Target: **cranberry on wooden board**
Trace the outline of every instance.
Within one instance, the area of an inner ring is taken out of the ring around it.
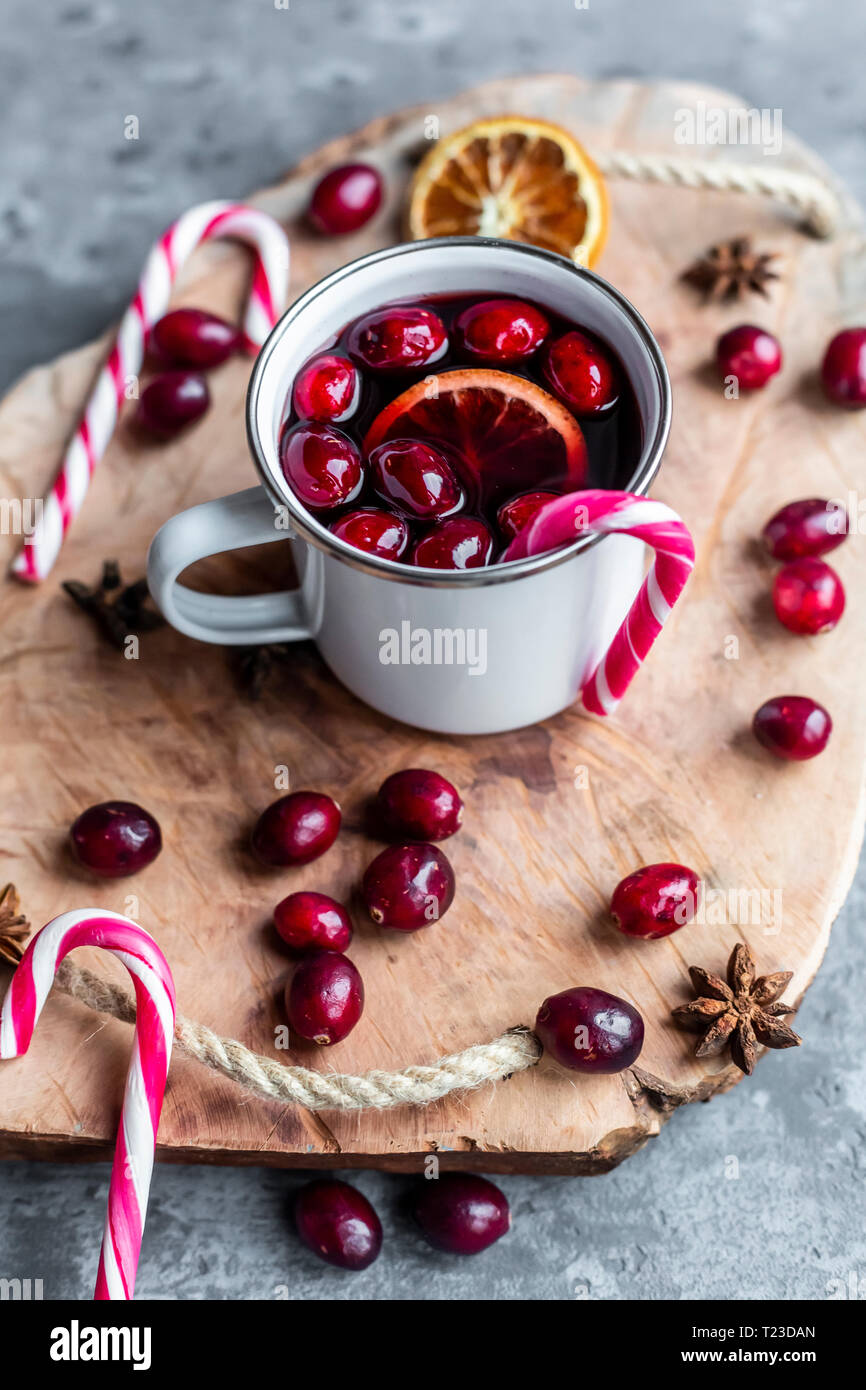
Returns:
[[[454,324],[455,337],[468,360],[493,365],[515,365],[527,360],[542,346],[550,331],[550,322],[536,305],[521,300],[500,298],[480,301],[467,306],[457,317]]]
[[[845,594],[843,585],[834,569],[821,559],[805,557],[785,564],[776,575],[773,587],[773,603],[777,618],[789,630],[799,635],[814,635],[831,630],[838,622],[845,608]]]
[[[292,404],[300,420],[310,419],[325,423],[341,423],[356,413],[361,393],[361,377],[355,365],[346,358],[338,355],[324,354],[306,363],[299,371],[293,383]]]
[[[377,803],[383,824],[389,832],[405,839],[417,839],[423,841],[440,841],[453,835],[461,826],[464,809],[462,799],[454,786],[439,773],[431,770],[413,768],[402,770],[391,775],[382,783],[377,796]]]
[[[438,921],[452,904],[455,888],[455,880],[452,867],[445,854],[434,845],[425,843],[412,843],[392,846],[382,851],[369,865],[362,879],[362,896],[372,921],[384,927],[406,932],[412,932]]]
[[[596,988],[576,986],[544,1000],[536,1018],[535,1031],[546,1052],[565,1068],[581,1072],[611,1074],[620,1072],[631,1066],[640,1054],[644,1038],[644,1022],[638,1011],[625,1000]]]
[[[504,538],[509,542],[528,524],[545,503],[556,499],[559,494],[547,491],[540,490],[526,493],[508,500],[499,507],[497,514],[497,522]]]
[[[331,798],[315,791],[301,790],[278,799],[261,814],[252,833],[251,846],[256,857],[264,864],[277,867],[304,864],[318,857],[331,847],[337,837],[341,822],[340,806]]]
[[[370,507],[357,509],[344,515],[329,527],[333,534],[360,550],[387,559],[398,560],[406,550],[410,536],[409,528],[405,519],[383,509]]]
[[[799,761],[807,760],[820,754],[826,746],[832,731],[832,720],[826,709],[809,697],[786,695],[767,700],[754,714],[753,731],[758,741],[769,751],[784,760]]]
[[[745,391],[761,389],[782,367],[782,353],[778,340],[771,334],[756,326],[744,324],[730,330],[719,338],[716,349],[717,367],[722,378],[732,377],[736,379],[739,389]]]
[[[295,1218],[298,1234],[303,1243],[322,1260],[341,1269],[358,1272],[372,1264],[380,1253],[382,1242],[382,1225],[373,1206],[357,1189],[344,1182],[333,1180],[316,1180],[302,1189],[295,1201]]]
[[[544,375],[557,398],[577,415],[595,415],[613,406],[617,400],[619,393],[617,374],[612,362],[602,347],[587,335],[577,330],[573,330],[552,341],[547,350],[544,363]]]
[[[219,365],[241,348],[243,336],[236,326],[205,310],[188,307],[170,311],[153,326],[150,336],[150,344],[161,361],[184,367],[206,369]]]
[[[425,1179],[420,1185],[414,1205],[414,1216],[427,1241],[437,1249],[460,1255],[475,1255],[486,1249],[509,1231],[511,1223],[510,1209],[506,1197],[496,1185],[478,1174],[444,1173],[435,1179]]]
[[[280,445],[280,458],[283,475],[301,502],[312,511],[325,511],[355,500],[362,490],[364,471],[359,448],[349,437],[332,425],[314,421],[301,421],[284,432]]]
[[[368,457],[368,466],[371,484],[381,498],[397,510],[415,520],[432,521],[454,512],[463,504],[464,495],[453,469],[442,451],[421,441],[397,439],[385,442],[372,449]]]
[[[784,561],[826,554],[842,544],[848,534],[849,521],[846,509],[837,502],[818,498],[797,500],[781,508],[765,525],[762,535],[772,557]]]
[[[455,516],[436,523],[416,545],[412,553],[411,562],[419,567],[449,570],[463,570],[484,567],[490,562],[493,552],[493,537],[483,522],[471,517]]]
[[[611,898],[611,912],[620,931],[629,936],[646,939],[657,939],[674,933],[693,919],[700,900],[701,880],[694,871],[680,864],[665,862],[645,866],[628,875],[617,886]]]
[[[282,940],[294,950],[320,950],[341,953],[347,949],[352,939],[353,930],[350,918],[344,906],[327,895],[311,891],[301,891],[290,894],[274,908],[275,927]]]
[[[411,306],[393,306],[367,314],[355,322],[349,333],[348,350],[354,360],[374,371],[404,371],[424,366],[440,359],[448,349],[448,338],[443,320],[433,310]]]
[[[71,826],[70,835],[74,855],[80,864],[101,877],[113,878],[131,875],[150,864],[160,852],[162,844],[160,827],[153,816],[136,803],[116,800],[96,804],[81,813]]]
[[[290,1026],[299,1037],[322,1046],[329,1046],[341,1041],[353,1030],[362,1015],[364,1004],[364,986],[359,971],[346,956],[329,951],[321,951],[307,957],[299,964],[286,988],[286,1013]]]
[[[312,192],[308,212],[308,218],[313,227],[323,235],[343,235],[360,229],[376,214],[382,202],[383,182],[379,171],[366,163],[351,163],[333,168],[319,180]]]
[[[143,389],[133,419],[139,429],[165,439],[171,438],[203,416],[210,403],[210,392],[205,378],[196,372],[179,370],[160,373]]]
[[[834,403],[850,409],[861,408],[866,404],[866,327],[853,327],[838,333],[831,341],[826,350],[821,369],[821,377],[825,394]]]

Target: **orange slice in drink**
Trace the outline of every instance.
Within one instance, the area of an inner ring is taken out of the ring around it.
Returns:
[[[514,115],[479,121],[439,140],[425,157],[416,172],[410,192],[408,226],[412,239],[470,234],[505,238],[538,245],[590,267],[596,262],[607,236],[608,202],[603,177],[585,150],[566,130],[546,121]]]
[[[565,492],[581,488],[587,477],[587,447],[580,425],[565,407],[532,381],[494,369],[462,368],[440,373],[417,382],[389,403],[374,419],[363,441],[366,453],[382,442],[398,439],[419,439],[441,447],[461,477],[471,504],[488,507],[526,491],[542,488]]]

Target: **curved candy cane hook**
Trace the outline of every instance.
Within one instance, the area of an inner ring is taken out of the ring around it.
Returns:
[[[249,352],[258,351],[286,304],[289,273],[289,244],[285,232],[271,216],[246,205],[217,201],[198,205],[181,216],[153,246],[142,272],[136,293],[124,315],[108,358],[101,370],[67,450],[50,494],[44,500],[38,523],[11,565],[11,573],[21,581],[37,583],[46,577],[57,558],[66,532],[83,504],[92,474],[111,438],[129,377],[138,375],[144,359],[147,333],[168,307],[172,287],[185,261],[201,242],[219,238],[234,238],[248,243],[254,251],[254,271],[244,317],[245,344]]]
[[[136,996],[136,1028],[114,1157],[104,1233],[94,1298],[101,1300],[132,1299],[145,1219],[156,1138],[171,1052],[175,1013],[174,983],[168,964],[152,937],[131,919],[95,908],[64,913],[47,924],[32,940],[16,970],[0,1012],[0,1059],[14,1058],[26,1052],[43,1005],[51,988],[57,968],[67,953],[79,946],[95,946],[109,951],[125,964],[132,977]]]
[[[624,534],[643,540],[655,552],[652,567],[608,650],[586,682],[581,693],[586,710],[606,717],[615,709],[655,641],[683,589],[695,562],[694,540],[678,515],[665,504],[625,492],[594,489],[571,493],[543,505],[508,547],[504,561],[540,554],[570,543],[585,530],[599,534]]]

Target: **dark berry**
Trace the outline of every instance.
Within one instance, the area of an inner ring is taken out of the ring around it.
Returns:
[[[162,438],[170,438],[199,419],[206,411],[210,403],[210,393],[205,378],[196,372],[177,370],[163,373],[155,377],[142,391],[134,418],[136,427]]]
[[[701,881],[695,871],[675,863],[659,863],[642,867],[626,877],[617,885],[611,900],[611,912],[620,931],[629,936],[647,939],[657,939],[671,934],[692,921],[700,901]]]
[[[589,987],[575,987],[545,999],[537,1015],[535,1030],[546,1052],[564,1067],[575,1071],[610,1074],[621,1072],[633,1064],[642,1049],[644,1034],[643,1019],[636,1009],[626,1001],[602,990]]]
[[[786,695],[769,700],[757,710],[753,720],[754,735],[764,747],[782,759],[797,761],[807,760],[820,754],[826,746],[832,731],[832,720],[824,707],[809,697]]]
[[[101,877],[114,878],[134,874],[152,862],[160,852],[162,845],[160,826],[152,815],[135,803],[117,800],[99,803],[82,812],[72,825],[70,833],[73,851],[80,864]]]
[[[493,552],[493,537],[483,522],[471,517],[456,516],[436,523],[417,544],[412,552],[411,561],[415,566],[448,570],[466,570],[485,566],[490,562]]]
[[[831,341],[826,350],[821,370],[821,378],[825,393],[832,402],[847,408],[860,408],[866,405],[866,328],[854,327],[838,333]]]
[[[787,561],[809,556],[819,556],[829,552],[842,544],[848,534],[849,522],[846,509],[837,502],[815,498],[795,501],[780,509],[767,523],[762,534],[770,554],[776,559]]]
[[[841,581],[835,571],[822,559],[805,557],[785,564],[776,575],[773,587],[773,603],[778,620],[792,632],[803,635],[813,635],[831,630],[838,622],[845,608],[845,592]]]
[[[532,519],[544,504],[557,498],[558,494],[546,491],[532,491],[510,499],[499,507],[497,514],[497,523],[504,538],[508,541],[512,540]]]
[[[150,343],[160,360],[177,366],[202,369],[212,368],[222,363],[242,346],[243,338],[241,332],[233,325],[213,314],[196,308],[179,308],[164,315],[151,329]]]
[[[323,854],[336,840],[341,825],[341,811],[337,803],[326,795],[311,791],[301,790],[278,799],[261,814],[252,833],[251,846],[257,858],[266,865],[280,867],[307,863]]]
[[[364,472],[359,449],[349,437],[333,426],[313,421],[302,421],[287,430],[282,437],[280,453],[283,474],[300,501],[312,511],[324,511],[353,501],[360,494],[363,484]]]
[[[552,342],[547,351],[544,362],[544,374],[555,395],[576,415],[593,415],[608,409],[616,402],[619,392],[617,371],[604,349],[587,335],[577,330],[571,330]]]
[[[312,193],[308,210],[308,218],[315,229],[325,235],[342,235],[358,230],[373,217],[381,205],[383,189],[382,177],[376,168],[364,163],[352,163],[333,168],[319,180]]]
[[[382,1228],[377,1213],[370,1203],[358,1190],[343,1182],[331,1180],[317,1180],[304,1187],[298,1195],[295,1205],[295,1217],[298,1234],[303,1243],[322,1260],[341,1269],[357,1272],[366,1268],[378,1258],[382,1243]]]
[[[392,307],[372,312],[356,321],[349,334],[348,349],[353,359],[372,370],[385,371],[405,371],[425,366],[441,358],[447,350],[448,342],[445,326],[440,317],[431,310],[418,307]]]
[[[526,361],[538,350],[549,335],[550,325],[544,314],[535,305],[516,299],[492,299],[473,303],[461,311],[454,323],[455,336],[466,357],[471,361],[494,365],[512,365]]]
[[[341,953],[347,949],[353,937],[353,928],[347,911],[339,902],[321,893],[310,891],[298,891],[286,897],[274,908],[274,920],[277,931],[283,941],[293,949],[302,951],[319,950]]]
[[[435,846],[427,843],[413,843],[393,846],[382,851],[368,866],[362,881],[362,895],[372,921],[384,927],[406,932],[412,932],[438,921],[452,904],[455,888],[453,868],[444,853]]]
[[[782,352],[778,341],[773,335],[754,325],[739,325],[721,336],[717,344],[716,353],[718,369],[722,378],[735,377],[740,391],[749,391],[763,388],[782,366]]]
[[[509,1231],[511,1223],[510,1209],[507,1199],[500,1189],[484,1177],[472,1174],[446,1173],[435,1179],[426,1179],[420,1185],[414,1205],[415,1218],[428,1242],[437,1249],[460,1255],[475,1255],[486,1249]]]
[[[455,787],[437,772],[423,769],[407,769],[390,775],[380,787],[377,800],[381,818],[387,830],[403,839],[416,839],[422,841],[440,841],[452,835],[460,828],[463,814],[463,803]]]
[[[359,971],[346,956],[330,951],[321,951],[306,958],[299,964],[286,988],[286,1013],[290,1026],[299,1037],[322,1046],[333,1045],[348,1036],[360,1019],[364,1005],[364,985]]]
[[[392,560],[398,560],[406,550],[409,540],[409,528],[405,519],[380,508],[361,508],[346,514],[330,527],[333,534],[362,551]]]
[[[368,460],[369,475],[373,488],[384,501],[411,518],[430,522],[454,512],[463,504],[463,492],[451,466],[441,450],[421,441],[399,439],[382,443],[370,452]]]
[[[295,412],[301,420],[313,420],[324,423],[341,423],[356,413],[361,393],[361,377],[355,365],[346,358],[335,355],[323,355],[314,359],[301,368],[294,382],[292,399]]]

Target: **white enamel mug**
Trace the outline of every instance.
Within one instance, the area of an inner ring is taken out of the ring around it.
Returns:
[[[372,253],[336,271],[302,295],[278,322],[255,362],[247,400],[247,433],[262,485],[179,513],[159,529],[148,556],[148,580],[154,599],[172,626],[194,638],[212,643],[246,645],[312,639],[337,679],[376,710],[422,729],[455,734],[494,733],[533,724],[571,705],[599,661],[640,588],[645,548],[629,536],[586,537],[554,553],[468,571],[429,570],[370,556],[341,541],[299,503],[284,480],[279,461],[279,436],[294,375],[311,354],[334,343],[348,321],[392,301],[476,293],[527,297],[598,335],[615,350],[631,381],[641,418],[642,444],[634,477],[619,484],[640,495],[647,491],[658,469],[670,426],[670,385],[660,349],[643,319],[612,285],[555,254],[519,243],[471,237],[421,241]],[[200,594],[176,582],[186,566],[209,555],[269,541],[291,543],[301,585],[292,592],[236,597]]]

